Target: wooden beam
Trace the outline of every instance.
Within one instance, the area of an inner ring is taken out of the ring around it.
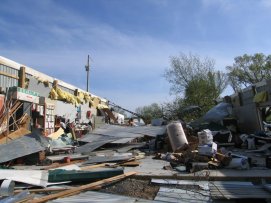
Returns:
[[[2,133],[0,136],[0,144],[5,144],[7,142],[7,138],[9,140],[13,140],[23,136],[27,134],[31,133],[31,132],[24,128],[19,128],[19,129],[13,132],[12,132],[6,136],[5,137]]]
[[[74,188],[57,193],[49,195],[36,199],[32,200],[31,203],[42,203],[51,200],[63,197],[68,195],[72,195],[77,194],[85,190],[89,190],[94,188],[98,186],[102,186],[113,182],[118,181],[129,176],[135,175],[137,173],[135,172],[129,172],[127,173],[113,177],[106,179],[102,180],[92,183],[84,185]]]
[[[130,167],[128,166],[132,167],[135,167],[140,165],[140,162],[136,161],[129,161],[131,162],[127,162],[119,164],[121,166],[125,166]]]
[[[53,87],[55,90],[58,86],[58,80],[54,80],[53,83]]]
[[[67,188],[50,188],[34,189],[29,189],[27,190],[31,193],[40,193],[53,192],[57,192],[67,190],[72,189],[75,187],[71,187]],[[15,190],[14,192],[15,194],[25,191],[23,190]],[[96,187],[92,189],[95,190],[101,189],[101,187],[99,186]]]
[[[25,88],[25,82],[26,78],[25,67],[21,66],[19,72],[19,85],[18,86],[22,88]]]
[[[95,168],[104,167],[108,164],[104,163],[101,163],[103,164],[92,165],[90,166],[80,167],[82,171],[83,170],[87,170]]]
[[[19,77],[18,76],[9,74],[2,71],[0,71],[0,75],[1,75],[12,78],[19,80]]]

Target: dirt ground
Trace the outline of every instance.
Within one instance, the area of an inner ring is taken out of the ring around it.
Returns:
[[[151,184],[150,180],[142,180],[129,178],[127,179],[126,179],[113,185],[111,185],[101,190],[101,191],[109,193],[118,194],[128,196],[145,199],[153,200],[158,192],[160,187],[156,185]]]

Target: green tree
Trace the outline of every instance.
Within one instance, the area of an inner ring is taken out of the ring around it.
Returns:
[[[174,120],[183,119],[183,115],[181,114],[182,110],[183,106],[184,108],[184,103],[182,98],[176,97],[173,101],[169,102],[166,102],[162,104],[163,113],[165,118],[169,120]]]
[[[227,83],[226,79],[225,74],[220,72],[221,71],[213,72],[209,71],[205,76],[196,77],[192,80],[190,81],[185,90],[184,104],[188,106],[190,105],[194,105],[198,106],[202,109],[202,113],[204,113],[208,111],[213,105],[214,104],[214,100],[217,99],[225,88]]]
[[[197,55],[182,53],[178,56],[171,57],[171,67],[165,70],[165,77],[171,85],[171,93],[178,95],[181,94],[183,98],[182,104],[186,106],[196,105],[202,108],[202,115],[206,112],[213,106],[214,102],[219,96],[227,86],[227,75],[220,71],[215,71],[214,68],[215,63],[213,59],[207,58],[202,58]]]
[[[242,88],[256,83],[261,81],[265,79],[270,79],[271,77],[271,55],[267,56],[261,53],[257,53],[253,55],[249,55],[245,54],[243,56],[239,56],[235,58],[234,57],[234,61],[233,65],[229,66],[226,67],[228,71],[229,81],[231,86],[235,92],[239,91]]]
[[[153,103],[153,104],[146,106],[136,108],[136,113],[142,115],[143,119],[144,117],[144,121],[146,124],[150,124],[152,119],[156,118],[160,118],[163,117],[163,113],[162,109],[157,103]]]

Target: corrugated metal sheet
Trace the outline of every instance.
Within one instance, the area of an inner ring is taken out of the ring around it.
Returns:
[[[157,201],[147,200],[124,196],[113,194],[99,192],[89,191],[88,192],[80,193],[80,194],[69,197],[56,199],[57,200],[49,201],[52,203],[61,203],[65,202],[70,203],[96,203],[100,202],[107,203],[150,203],[159,202]]]
[[[263,188],[263,186],[259,186],[246,184],[239,183],[241,184],[234,184],[223,182],[219,182],[221,183],[210,183],[209,185],[212,199],[271,199],[271,193]],[[253,191],[251,192],[248,191]]]
[[[25,136],[14,140],[7,144],[0,145],[0,163],[3,163],[12,160],[41,151],[45,150],[44,149],[38,141],[37,142],[35,138],[27,137],[29,136]]]
[[[180,180],[164,179],[153,179],[152,178],[151,183],[165,185],[169,185],[174,186],[178,185],[187,186],[197,186],[201,189],[204,190],[209,191],[209,182],[207,181],[200,181],[184,180]]]
[[[87,153],[91,152],[100,147],[108,143],[109,143],[114,140],[114,139],[110,138],[112,139],[105,138],[107,139],[104,139],[93,142],[88,143],[75,149],[75,152],[80,153]],[[107,137],[106,135],[105,137]],[[114,138],[116,139],[118,138]]]
[[[11,87],[16,86],[18,85],[18,81],[17,79],[2,75],[0,75],[0,87],[2,87],[4,91],[7,87]],[[14,69],[4,65],[0,64],[0,72],[3,72],[14,76],[18,76],[18,70]]]
[[[4,72],[11,75],[18,76],[18,70],[4,65],[0,64],[0,71]]]
[[[0,169],[0,180],[9,179],[15,181],[32,185],[40,186],[45,187],[48,185],[48,172],[44,170],[23,170],[5,169]]]
[[[162,135],[166,133],[166,126],[146,126],[128,127],[112,125],[105,125],[98,128],[97,128],[92,132],[84,136],[80,141],[89,142],[93,141],[92,135],[104,135],[121,139],[124,138],[134,138],[143,137],[144,135],[152,137],[156,137],[158,135]],[[94,138],[98,138],[97,136]]]
[[[155,200],[159,201],[175,203],[183,202],[185,203],[189,202],[190,203],[195,203],[212,202],[209,192],[202,190],[185,190],[181,189],[169,188],[161,187],[156,197],[155,196]]]

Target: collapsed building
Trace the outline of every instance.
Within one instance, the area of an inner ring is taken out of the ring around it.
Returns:
[[[31,121],[27,127],[27,129],[31,131],[36,128],[43,129],[46,136],[56,131],[55,123],[61,120],[55,121],[59,118],[72,121],[76,121],[77,124],[87,124],[91,122],[94,126],[98,126],[102,123],[105,122],[104,117],[106,115],[114,119],[116,119],[109,110],[108,101],[101,97],[92,94],[65,82],[52,77],[21,64],[0,56],[0,109],[8,111],[14,110],[11,115],[14,120],[13,124],[10,126],[10,130],[16,130],[16,121],[27,120],[28,116]],[[9,101],[9,106],[5,106],[5,101]],[[78,126],[78,134],[80,130]],[[17,108],[11,108],[15,106]]]
[[[134,125],[134,121],[124,125],[124,116],[111,111],[108,101],[74,86],[3,57],[0,57],[0,187],[0,202],[140,202],[233,202],[241,200],[264,201],[270,201],[271,197],[270,187],[271,175],[271,149],[269,129],[270,81],[263,82],[247,88],[233,95],[225,97],[223,101],[212,109],[200,120],[201,128],[194,127],[188,123],[177,121],[169,122],[158,118],[152,121],[152,125]],[[73,123],[68,130],[64,124]]]
[[[263,131],[265,126],[264,125],[267,121],[268,117],[270,117],[271,97],[271,80],[263,80],[263,81],[250,86],[242,90],[237,93],[230,96],[233,108],[233,112],[237,122],[238,127],[241,132],[248,133],[254,133],[257,131]]]

